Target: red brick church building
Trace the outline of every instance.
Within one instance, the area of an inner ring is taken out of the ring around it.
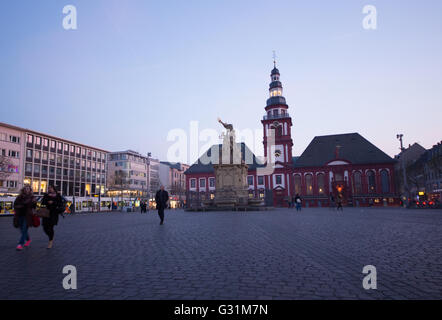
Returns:
[[[271,72],[270,95],[265,108],[266,113],[262,120],[263,130],[264,157],[271,163],[272,170],[266,170],[267,164],[261,163],[244,143],[240,143],[243,159],[248,165],[248,181],[250,197],[260,197],[269,205],[277,207],[287,207],[289,202],[298,193],[303,200],[303,205],[309,207],[320,207],[329,206],[331,197],[343,199],[344,205],[357,206],[376,206],[399,205],[399,198],[396,194],[394,182],[394,160],[359,134],[355,133],[315,137],[300,157],[292,157],[293,141],[291,135],[292,119],[288,111],[289,107],[283,95],[283,88],[280,78],[280,73],[276,66]],[[185,172],[188,203],[199,202],[215,196],[215,178],[213,165],[201,160],[211,156],[211,149]]]

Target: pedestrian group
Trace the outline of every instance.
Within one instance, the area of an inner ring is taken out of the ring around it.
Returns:
[[[29,233],[29,228],[38,228],[41,224],[45,233],[48,237],[48,241],[47,249],[53,249],[55,232],[54,227],[58,225],[59,218],[65,211],[70,210],[65,199],[57,191],[55,187],[51,185],[48,187],[48,191],[43,197],[38,207],[37,200],[30,185],[25,185],[21,190],[14,203],[14,212],[13,224],[20,232],[20,238],[16,250],[21,252],[25,248],[30,247],[31,243],[31,239]],[[164,211],[168,206],[169,195],[162,185],[160,189],[155,195],[156,206],[160,220],[160,225],[164,225]],[[143,201],[140,206],[141,212],[147,213],[148,209],[148,203]]]

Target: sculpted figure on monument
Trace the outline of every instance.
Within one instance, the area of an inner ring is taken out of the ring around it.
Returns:
[[[222,124],[227,131],[228,129],[228,133],[231,133],[229,132],[233,131],[233,126],[234,125],[225,123],[219,118],[218,117],[218,122]]]

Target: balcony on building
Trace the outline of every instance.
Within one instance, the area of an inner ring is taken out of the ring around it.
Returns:
[[[285,112],[287,113],[282,113],[274,114],[272,113],[264,116],[263,119],[264,120],[274,120],[279,119],[290,118],[290,117],[289,113]]]

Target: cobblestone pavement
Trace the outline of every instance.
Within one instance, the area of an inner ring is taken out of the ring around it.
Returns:
[[[33,241],[31,247],[21,252],[14,251],[19,236],[17,230],[12,228],[12,218],[0,218],[0,299],[424,299],[442,299],[442,210],[371,209],[347,208],[343,214],[325,209],[303,209],[302,214],[288,209],[250,213],[192,213],[180,211],[167,211],[165,225],[161,226],[155,211],[142,215],[138,213],[107,213],[72,216],[59,220],[53,250],[46,250],[47,239],[41,228],[29,230]],[[66,264],[76,266],[78,274],[78,290],[63,290],[62,281],[65,276],[61,271]],[[365,291],[362,285],[364,275],[362,270],[367,264],[377,267],[378,290]]]

